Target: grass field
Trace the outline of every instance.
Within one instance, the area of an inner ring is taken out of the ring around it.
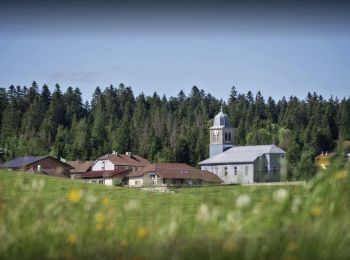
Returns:
[[[340,164],[327,172],[321,173],[313,180],[305,185],[293,186],[235,186],[188,188],[178,189],[173,193],[155,193],[138,190],[83,183],[78,181],[10,172],[0,172],[0,259],[65,259],[88,258],[135,259],[199,259],[229,259],[233,258],[246,259],[345,259],[350,257],[350,188],[349,165]]]

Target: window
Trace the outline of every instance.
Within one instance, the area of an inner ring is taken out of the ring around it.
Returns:
[[[104,184],[104,180],[99,180],[98,183],[100,184]]]
[[[140,181],[139,180],[135,180],[135,186],[136,186],[140,185]]]
[[[228,139],[228,133],[225,132],[225,141],[229,140]]]
[[[234,175],[237,175],[237,167],[235,165],[234,170]]]
[[[102,169],[104,172],[105,168],[105,161],[102,161]]]
[[[229,131],[228,136],[228,140],[231,141],[231,133]]]
[[[248,168],[249,170],[248,166],[245,166],[245,174],[247,177],[248,173]]]
[[[227,176],[228,174],[228,170],[226,166],[224,168],[224,175]]]

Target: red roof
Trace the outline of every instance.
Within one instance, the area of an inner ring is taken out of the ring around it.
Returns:
[[[82,178],[86,178],[103,177],[110,177],[108,178],[117,177],[122,177],[126,176],[129,171],[128,169],[121,169],[117,170],[101,171],[90,171],[86,173],[81,174],[80,177]]]
[[[154,172],[160,177],[166,179],[198,179],[202,180],[206,182],[214,182],[221,183],[222,181],[218,176],[210,172],[206,171],[202,171],[186,164],[180,163],[158,163],[156,164],[152,164],[146,167],[128,175],[128,177],[137,177],[142,176],[146,173]]]
[[[97,161],[100,160],[110,160],[114,165],[129,166],[141,166],[143,167],[149,165],[150,163],[149,161],[142,157],[137,155],[115,154],[107,154],[97,159]]]

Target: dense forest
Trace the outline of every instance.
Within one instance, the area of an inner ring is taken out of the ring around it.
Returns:
[[[42,155],[49,154],[71,160],[80,159],[94,159],[104,154],[114,151],[123,152],[130,151],[141,155],[152,161],[161,162],[184,162],[194,165],[208,156],[209,130],[215,114],[219,112],[221,104],[229,117],[235,129],[235,145],[262,144],[276,144],[287,151],[288,168],[307,167],[313,164],[314,156],[323,151],[333,151],[340,141],[350,138],[350,97],[340,100],[331,98],[326,100],[320,95],[308,93],[303,101],[294,96],[276,101],[270,97],[266,100],[260,91],[254,94],[250,91],[246,94],[238,93],[235,87],[228,91],[227,103],[218,99],[194,86],[188,96],[181,90],[177,97],[161,97],[155,92],[151,97],[141,93],[136,97],[131,88],[121,84],[117,87],[111,86],[104,89],[97,87],[90,102],[83,103],[81,91],[77,88],[69,87],[63,94],[58,84],[52,93],[46,84],[40,89],[35,81],[30,87],[12,86],[6,89],[0,87],[0,144],[3,160],[22,155]]]

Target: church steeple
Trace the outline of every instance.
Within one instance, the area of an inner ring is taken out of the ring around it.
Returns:
[[[233,147],[234,141],[234,133],[233,128],[230,123],[229,120],[228,116],[224,113],[223,112],[222,105],[220,111],[216,116],[215,116],[213,125],[210,129],[210,139],[209,156],[211,157],[218,154],[223,152],[232,147]]]

